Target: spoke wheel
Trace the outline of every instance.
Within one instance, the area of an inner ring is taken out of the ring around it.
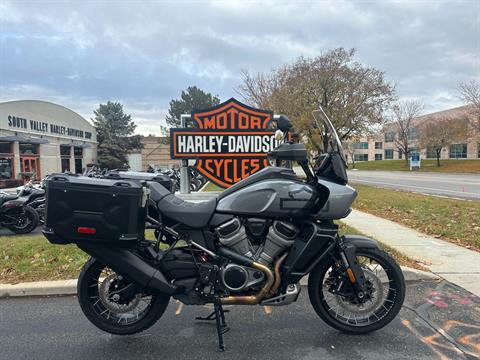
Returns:
[[[398,313],[403,303],[405,292],[404,278],[401,270],[394,260],[385,252],[378,249],[357,249],[357,260],[364,272],[366,286],[365,297],[359,302],[355,295],[348,279],[339,269],[338,264],[332,261],[322,264],[311,273],[309,281],[309,297],[316,312],[323,320],[333,327],[342,331],[356,333],[367,333],[378,329],[389,323]]]
[[[94,325],[103,330],[115,334],[124,335],[137,333],[150,327],[162,316],[169,302],[169,296],[152,295],[134,287],[128,280],[94,259],[90,259],[85,265],[79,278],[78,287],[78,297],[83,312]]]

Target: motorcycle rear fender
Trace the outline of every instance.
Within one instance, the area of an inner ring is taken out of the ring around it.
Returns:
[[[25,204],[25,200],[23,199],[17,199],[15,200],[11,200],[4,203],[2,205],[0,209],[0,211],[5,212],[13,208],[16,208],[21,207]]]

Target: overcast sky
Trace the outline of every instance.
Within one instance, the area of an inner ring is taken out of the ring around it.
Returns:
[[[0,1],[0,101],[19,99],[40,99],[62,104],[90,119],[99,103],[109,100],[121,101],[138,124],[140,134],[158,133],[170,101],[189,85],[195,85],[225,100],[236,95],[234,90],[239,83],[239,73],[243,69],[253,72],[268,71],[273,67],[295,60],[298,56],[312,57],[334,47],[357,48],[357,61],[385,70],[388,81],[395,83],[400,98],[422,98],[428,112],[461,105],[455,90],[458,82],[480,77],[480,1],[402,1],[338,2],[316,1],[140,1]]]

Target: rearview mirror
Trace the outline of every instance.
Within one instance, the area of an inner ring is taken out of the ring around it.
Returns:
[[[277,128],[283,132],[287,132],[291,127],[292,129],[292,124],[289,118],[285,115],[279,115],[278,119],[277,120]]]

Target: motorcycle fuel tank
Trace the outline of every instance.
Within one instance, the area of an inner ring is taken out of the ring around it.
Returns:
[[[240,189],[220,199],[217,205],[216,211],[222,213],[227,213],[239,215],[255,215],[256,217],[297,218],[307,215],[317,199],[317,190],[313,187],[305,183],[293,180],[280,179],[278,180],[268,180],[256,182]]]

